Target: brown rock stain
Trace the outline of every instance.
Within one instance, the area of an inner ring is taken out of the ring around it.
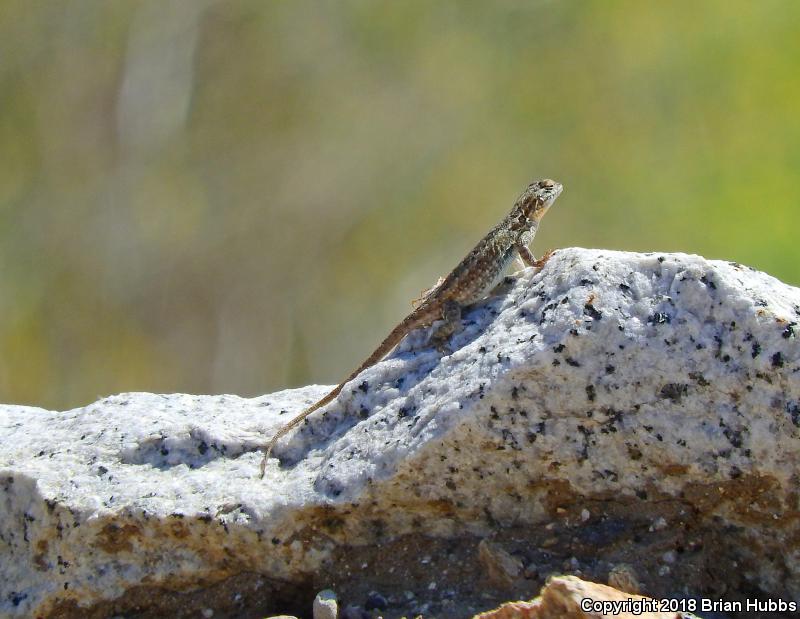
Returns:
[[[134,548],[131,540],[141,538],[142,534],[141,530],[138,526],[131,524],[125,524],[119,525],[112,523],[105,525],[98,535],[97,542],[97,546],[106,552],[113,554],[121,552],[130,552]]]

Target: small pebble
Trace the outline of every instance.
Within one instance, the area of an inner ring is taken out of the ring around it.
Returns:
[[[640,594],[641,587],[636,570],[630,564],[621,563],[613,566],[609,572],[608,579],[608,584],[613,587],[621,591],[632,594]]]
[[[494,586],[499,587],[507,588],[512,586],[515,580],[519,577],[523,570],[523,564],[518,558],[513,556],[505,550],[499,545],[484,539],[478,545],[478,557],[479,561],[485,570],[487,578]]]
[[[584,508],[581,512],[580,516],[582,521],[585,522],[589,520],[591,516],[589,510]]]
[[[531,563],[524,568],[523,575],[526,579],[538,579],[539,573],[538,567],[535,563]]]
[[[388,601],[384,596],[377,592],[372,591],[368,595],[364,606],[366,610],[385,610],[388,606]]]
[[[353,604],[346,606],[342,613],[341,619],[364,619],[365,616],[368,616],[366,612],[358,606]]]
[[[576,557],[572,557],[569,561],[570,567],[572,570],[576,570],[580,567],[580,563],[578,559]]]
[[[338,613],[338,607],[336,595],[332,590],[323,590],[318,593],[313,602],[313,619],[337,619]]]

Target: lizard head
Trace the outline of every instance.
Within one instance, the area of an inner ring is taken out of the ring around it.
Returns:
[[[563,190],[563,186],[558,182],[548,179],[544,179],[530,184],[518,199],[515,205],[512,219],[517,220],[520,225],[528,228],[536,226]]]

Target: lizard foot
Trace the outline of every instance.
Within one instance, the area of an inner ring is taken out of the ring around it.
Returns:
[[[446,356],[453,353],[452,347],[449,344],[449,338],[437,339],[431,341],[434,346],[438,352]]]
[[[442,310],[442,323],[435,327],[429,337],[428,342],[434,345],[439,352],[446,352],[450,349],[447,345],[450,337],[462,329],[461,318],[462,309],[460,305],[454,301],[449,300],[444,302]]]
[[[544,267],[548,260],[554,255],[557,250],[555,249],[551,249],[546,252],[542,257],[537,260],[533,261],[530,266],[540,270]]]

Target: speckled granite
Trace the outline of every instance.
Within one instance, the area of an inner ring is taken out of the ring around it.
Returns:
[[[749,543],[739,551],[750,582],[765,591],[800,596],[798,475],[800,460],[800,291],[747,267],[680,254],[640,254],[567,248],[556,253],[542,272],[521,271],[503,293],[465,313],[463,331],[453,338],[451,355],[425,347],[426,330],[413,333],[390,358],[363,373],[329,406],[277,446],[263,482],[257,476],[261,448],[274,430],[326,390],[317,386],[248,399],[231,396],[122,394],[65,413],[18,406],[0,406],[0,557],[0,616],[54,615],[116,598],[135,586],[189,589],[246,572],[260,573],[273,582],[292,581],[324,568],[339,544],[367,544],[412,532],[435,536],[482,535],[499,527],[541,523],[552,518],[554,504],[587,500],[653,502],[676,496],[707,520],[736,528]]]

